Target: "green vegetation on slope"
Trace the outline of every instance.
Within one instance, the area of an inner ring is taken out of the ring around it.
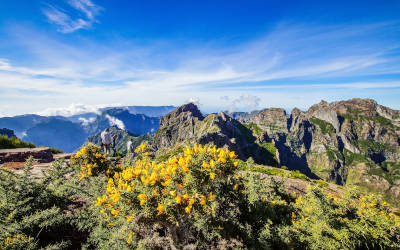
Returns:
[[[309,120],[314,124],[317,125],[321,130],[323,134],[333,134],[335,130],[333,126],[329,123],[320,119],[313,117]]]
[[[9,138],[8,136],[4,135],[0,135],[0,149],[4,149],[23,148],[33,148],[36,146],[32,143],[28,143],[21,140],[16,137],[13,137]]]

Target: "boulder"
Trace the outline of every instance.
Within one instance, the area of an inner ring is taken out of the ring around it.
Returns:
[[[37,148],[26,148],[8,149],[4,149],[0,150],[0,165],[1,163],[10,162],[24,162],[28,158],[31,156],[37,161],[43,163],[49,162],[53,161],[53,155],[49,147],[39,147]]]

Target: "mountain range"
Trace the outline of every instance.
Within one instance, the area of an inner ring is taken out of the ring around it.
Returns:
[[[154,107],[146,114],[131,113],[127,108],[108,108],[97,114],[84,114],[80,117],[46,117],[34,115],[0,118],[0,127],[16,130],[17,135],[38,145],[47,145],[71,152],[88,142],[100,144],[100,132],[107,127],[112,127],[112,133],[117,135],[117,149],[122,152],[126,151],[126,142],[133,137],[135,145],[147,140],[157,151],[157,158],[166,159],[171,153],[181,152],[184,146],[192,143],[213,144],[219,147],[226,147],[236,152],[241,160],[254,162],[258,164],[299,171],[314,179],[322,179],[341,185],[356,185],[368,190],[379,193],[400,206],[400,112],[381,105],[370,99],[352,99],[344,101],[330,102],[323,101],[312,106],[306,112],[295,108],[289,113],[280,108],[270,108],[247,113],[241,112],[230,113],[224,112],[203,115],[195,104],[191,103],[177,108]],[[146,113],[145,108],[135,110]]]
[[[102,108],[97,114],[91,112],[67,117],[63,116],[43,116],[32,114],[10,117],[4,117],[0,118],[0,128],[5,128],[13,130],[18,137],[26,141],[32,142],[38,146],[43,145],[53,147],[68,152],[73,152],[83,145],[86,139],[90,136],[98,133],[108,127],[116,126],[133,134],[138,135],[153,133],[158,129],[160,117],[175,108],[172,106],[125,106],[123,107]]]
[[[400,112],[378,104],[373,100],[367,99],[351,99],[351,100],[328,103],[324,101],[314,105],[306,111],[302,111],[296,108],[289,114],[283,109],[277,108],[271,108],[253,112],[235,119],[223,112],[204,116],[194,104],[183,105],[161,118],[160,127],[156,133],[149,138],[149,142],[157,149],[158,158],[166,159],[170,154],[182,151],[184,146],[192,143],[213,144],[219,147],[225,146],[236,152],[242,161],[253,161],[258,164],[299,171],[314,179],[321,179],[341,185],[356,185],[369,191],[378,193],[399,206],[400,190]]]

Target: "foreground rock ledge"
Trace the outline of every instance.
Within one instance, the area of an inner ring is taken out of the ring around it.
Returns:
[[[28,157],[31,156],[37,161],[41,163],[47,163],[53,161],[53,155],[49,147],[39,147],[37,148],[28,148],[6,149],[1,149],[0,152],[0,164],[7,162],[25,162]]]

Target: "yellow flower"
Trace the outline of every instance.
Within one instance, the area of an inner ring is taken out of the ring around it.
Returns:
[[[176,187],[180,189],[183,189],[183,185],[181,184],[177,184]]]
[[[215,164],[214,159],[213,161],[211,158],[210,163],[211,168],[215,168]]]
[[[202,205],[206,205],[206,197],[203,195],[201,195],[201,199],[200,204]]]
[[[126,216],[126,220],[127,222],[131,222],[132,221],[134,217],[132,216]]]
[[[146,194],[141,193],[141,194],[138,195],[138,198],[141,200],[145,200],[146,198]]]
[[[191,198],[189,200],[189,206],[193,205],[195,201],[195,199]]]
[[[222,230],[224,228],[220,226],[219,225],[217,229],[220,230]]]
[[[112,209],[111,212],[112,215],[117,216],[119,214],[119,210]]]
[[[166,181],[161,183],[163,186],[166,186],[170,185],[172,181],[170,180],[172,179],[167,179]]]
[[[154,189],[153,192],[153,196],[159,196],[159,194],[158,190]]]
[[[184,158],[182,157],[181,156],[178,162],[179,166],[184,167],[186,164],[186,162]]]
[[[174,197],[176,196],[176,190],[172,190],[174,191],[170,191],[170,195]]]
[[[183,166],[182,169],[185,173],[188,173],[189,169],[187,166]]]
[[[202,166],[204,169],[208,169],[209,165],[208,166],[207,162],[203,161]]]
[[[81,180],[86,177],[85,173],[80,172],[79,176],[79,180]]]
[[[188,214],[190,214],[192,206],[191,208],[191,206],[187,206],[186,208],[185,206],[185,212]]]
[[[210,173],[210,178],[213,180],[215,177],[215,173]]]
[[[181,203],[181,199],[182,199],[180,195],[177,195],[175,198],[176,203],[180,204]]]
[[[222,163],[226,163],[226,159],[223,157],[221,157],[217,160]]]
[[[208,198],[208,200],[213,200],[215,197],[216,196],[211,193],[213,192],[210,192]]]
[[[233,151],[229,153],[229,157],[232,159],[236,159],[237,157],[237,156],[234,151]]]
[[[157,206],[158,214],[156,215],[161,215],[164,211],[164,205],[163,205],[160,203],[158,203],[158,208]]]
[[[238,166],[238,162],[236,161],[233,163],[236,168]]]

